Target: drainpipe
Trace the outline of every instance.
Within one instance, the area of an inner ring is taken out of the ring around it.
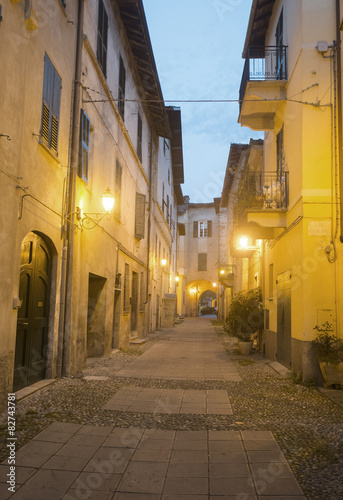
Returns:
[[[336,52],[337,56],[337,110],[338,144],[338,154],[339,168],[340,190],[340,240],[343,244],[343,155],[342,146],[343,148],[342,133],[342,111],[343,113],[342,104],[342,77],[341,73],[342,69],[342,63],[341,58],[342,54],[341,43],[341,34],[340,29],[341,19],[340,4],[340,0],[336,0],[336,30],[337,48]]]
[[[150,149],[149,172],[149,211],[148,218],[147,253],[147,271],[146,294],[146,304],[148,304],[147,318],[147,322],[148,332],[150,331],[150,315],[149,292],[150,267],[150,256],[151,224],[152,199],[152,178],[153,156],[153,125],[151,125],[150,134],[151,139],[150,140]]]
[[[79,133],[81,86],[82,58],[83,34],[84,0],[78,0],[78,13],[77,32],[76,49],[75,72],[73,87],[73,93],[72,116],[71,121],[72,125],[71,138],[70,164],[67,185],[67,201],[66,206],[67,214],[70,214],[67,220],[67,235],[66,239],[67,247],[67,256],[64,260],[65,272],[66,279],[65,284],[65,296],[62,314],[63,328],[60,341],[62,345],[61,367],[60,368],[61,375],[67,375],[70,370],[71,323],[72,317],[72,298],[73,276],[74,242],[75,204],[76,179],[77,175]]]

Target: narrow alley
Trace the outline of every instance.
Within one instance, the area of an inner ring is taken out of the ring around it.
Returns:
[[[234,500],[277,500],[343,499],[342,467],[343,407],[335,404],[313,387],[305,387],[275,370],[269,361],[254,351],[249,357],[238,354],[234,340],[223,335],[220,327],[212,326],[210,318],[187,318],[179,326],[149,335],[146,343],[123,351],[114,350],[110,357],[93,359],[80,377],[59,379],[17,402],[17,416],[16,493],[8,492],[8,466],[5,445],[2,456],[0,497],[16,500],[70,500],[74,499],[129,500]],[[3,413],[0,424],[5,422]]]

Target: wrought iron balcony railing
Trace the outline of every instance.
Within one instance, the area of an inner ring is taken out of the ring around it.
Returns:
[[[287,209],[289,201],[289,172],[272,172],[265,171],[258,173],[250,172],[243,178],[237,195],[237,199],[235,205],[235,211],[236,221],[239,221],[247,209]]]
[[[249,47],[243,71],[239,98],[241,107],[243,101],[248,80],[249,81],[268,81],[287,80],[287,46],[257,46],[255,47]]]

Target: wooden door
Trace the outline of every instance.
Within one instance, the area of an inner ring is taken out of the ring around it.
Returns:
[[[288,368],[291,368],[291,288],[278,290],[277,295],[277,358],[279,362]]]
[[[137,326],[138,304],[138,273],[134,272],[132,274],[132,286],[131,307],[131,336],[132,338],[137,336]]]
[[[14,383],[13,387],[15,391],[41,380],[45,377],[48,322],[50,279],[50,256],[48,248],[42,239],[37,234],[29,233],[23,241],[21,249],[21,262],[20,275],[19,296],[22,300],[22,305],[18,310],[14,373]]]

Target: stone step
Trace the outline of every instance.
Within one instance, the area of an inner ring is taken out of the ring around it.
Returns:
[[[145,339],[136,338],[132,338],[131,340],[130,338],[129,344],[132,345],[138,345],[143,344],[145,343]]]

